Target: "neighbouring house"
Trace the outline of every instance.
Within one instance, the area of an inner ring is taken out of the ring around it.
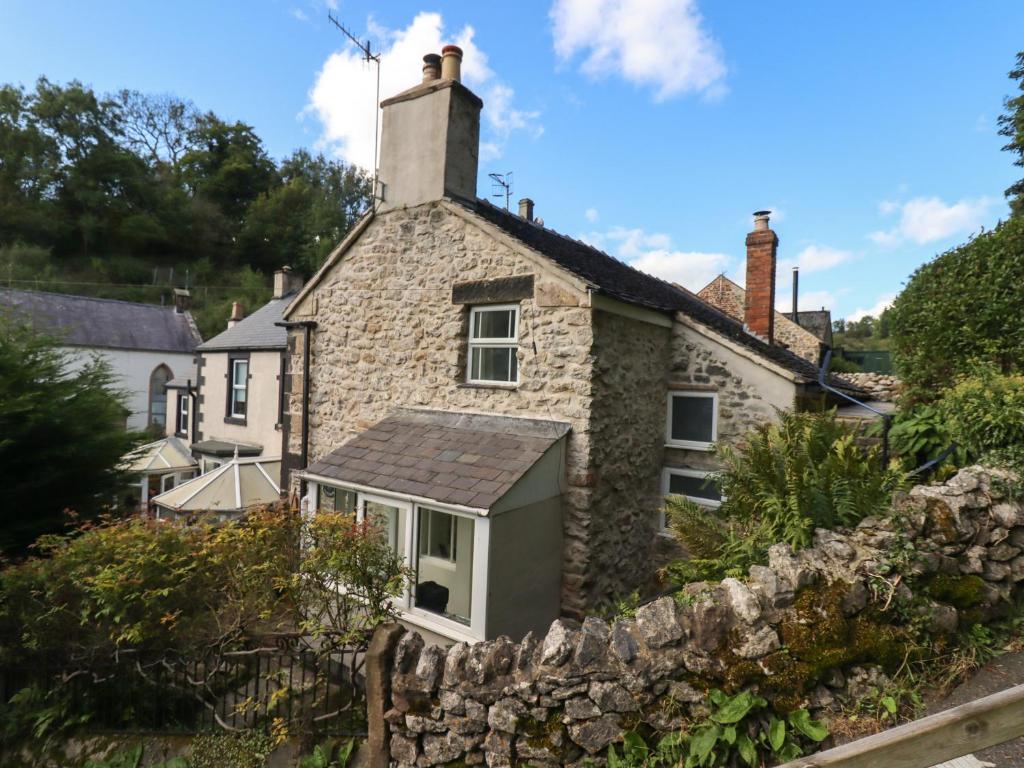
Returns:
[[[275,272],[272,299],[248,316],[243,318],[241,307],[235,302],[226,330],[198,346],[197,374],[191,382],[179,380],[172,382],[174,418],[167,431],[188,441],[203,473],[216,468],[236,457],[281,456],[282,444],[283,367],[287,338],[287,330],[279,325],[285,308],[303,282],[289,267]]]
[[[185,442],[177,437],[171,436],[141,446],[124,457],[121,469],[134,480],[130,488],[129,495],[124,504],[125,509],[147,510],[152,499],[194,476],[198,469],[197,463]]]
[[[280,499],[280,457],[261,458],[241,458],[236,456],[212,470],[179,484],[151,499],[154,519],[170,521],[188,520],[198,515],[221,522],[240,517],[253,506],[271,503]]]
[[[95,355],[108,362],[125,397],[126,428],[133,430],[151,429],[158,434],[164,434],[168,421],[168,397],[166,385],[175,378],[193,369],[195,349],[203,341],[189,312],[189,296],[187,290],[175,290],[173,307],[45,292],[0,288],[0,310],[29,323],[40,332],[53,336],[71,353],[74,366],[81,367]]]
[[[774,343],[776,236],[762,214],[747,238],[749,273],[745,315],[742,322],[678,286],[637,271],[593,247],[547,228],[535,218],[531,200],[521,200],[518,216],[476,197],[481,100],[460,82],[461,50],[446,45],[443,56],[426,56],[423,82],[383,102],[379,203],[332,253],[283,313],[289,329],[285,395],[283,484],[302,489],[304,509],[353,512],[361,519],[376,519],[416,576],[398,602],[403,620],[438,642],[468,641],[545,629],[559,615],[579,616],[649,581],[662,523],[663,495],[680,493],[714,506],[720,498],[707,476],[718,467],[710,449],[716,442],[730,442],[806,398],[820,398],[815,364]]]
[[[831,318],[829,310],[797,311],[795,303],[796,295],[794,290],[794,308],[788,315],[778,311],[773,311],[774,333],[773,343],[786,348],[815,365],[820,365],[825,351],[832,347]],[[696,293],[699,297],[741,323],[746,313],[746,292],[743,287],[721,274]],[[797,273],[794,268],[794,286],[797,279]]]

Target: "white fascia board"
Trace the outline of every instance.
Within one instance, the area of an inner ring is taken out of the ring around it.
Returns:
[[[672,329],[673,321],[669,315],[650,309],[634,305],[596,293],[592,293],[591,300],[592,309],[604,311],[631,319],[665,328]]]
[[[335,487],[340,486],[368,494],[372,494],[432,507],[441,511],[448,510],[483,517],[488,517],[489,509],[471,507],[441,502],[430,498],[390,491],[332,478],[321,476],[303,471],[295,473],[301,479]]]

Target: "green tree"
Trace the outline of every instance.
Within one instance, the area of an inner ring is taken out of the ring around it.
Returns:
[[[960,376],[972,373],[980,362],[1005,373],[1020,372],[1024,363],[1024,315],[1022,311],[1021,288],[1024,283],[1024,217],[1016,216],[965,243],[942,254],[916,271],[889,311],[894,357],[908,396],[913,401],[933,401]]]
[[[41,336],[11,319],[0,318],[0,511],[0,550],[8,554],[20,552],[41,534],[61,530],[67,508],[87,517],[98,513],[112,500],[124,481],[117,469],[120,458],[138,442],[139,436],[124,431],[125,411],[114,388],[114,380],[108,365],[96,358],[80,366],[52,340]]]
[[[1017,54],[1015,67],[1009,72],[1009,77],[1017,83],[1019,93],[1013,97],[1007,97],[1004,103],[1005,111],[998,119],[999,134],[1010,140],[1002,149],[1017,155],[1014,164],[1019,167],[1024,167],[1024,50]],[[1019,215],[1024,210],[1024,178],[1013,183],[1006,191],[1013,216]]]

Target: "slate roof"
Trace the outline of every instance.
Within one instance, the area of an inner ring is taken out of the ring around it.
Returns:
[[[559,233],[481,200],[472,201],[459,198],[454,201],[587,282],[598,293],[632,304],[663,312],[680,312],[786,369],[811,382],[817,381],[818,368],[797,354],[776,345],[771,345],[747,332],[741,323],[701,299],[686,289],[642,272],[588,244]],[[864,392],[848,383],[830,376],[830,385],[854,394]]]
[[[401,409],[366,430],[331,453],[308,467],[306,474],[424,498],[439,502],[487,510],[504,495],[551,446],[568,433],[569,425],[563,422],[440,411]]]
[[[32,324],[37,330],[53,335],[68,345],[117,349],[191,353],[202,340],[189,314],[176,312],[174,307],[46,292],[0,288],[0,312],[7,308],[15,316]]]
[[[287,330],[275,324],[282,321],[283,315],[294,294],[290,293],[282,297],[271,300],[235,325],[200,345],[197,349],[202,352],[244,350],[284,350],[287,344]]]

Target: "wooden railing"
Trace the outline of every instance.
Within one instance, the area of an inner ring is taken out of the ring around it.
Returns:
[[[1009,689],[883,732],[813,755],[787,763],[779,768],[927,768],[1024,735],[1024,684]]]

